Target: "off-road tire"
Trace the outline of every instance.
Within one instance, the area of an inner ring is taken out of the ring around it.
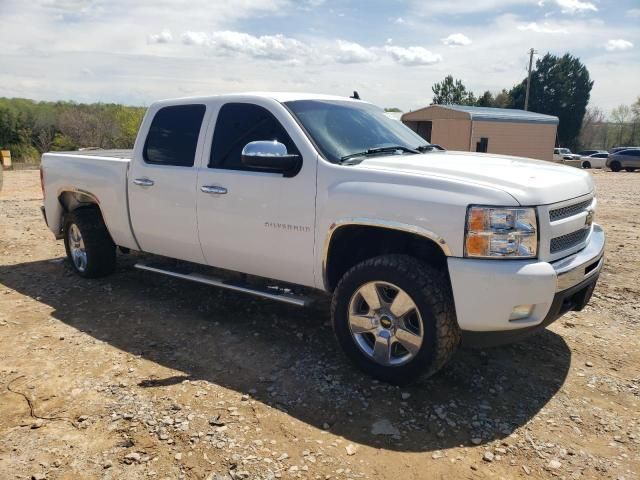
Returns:
[[[610,165],[610,169],[614,172],[619,172],[621,169],[622,168],[620,163],[617,161],[613,161]]]
[[[77,274],[86,278],[95,278],[109,275],[115,271],[116,263],[116,247],[109,233],[98,209],[90,207],[78,209],[66,215],[64,225],[64,240],[67,256],[72,267]],[[72,258],[69,241],[69,229],[74,223],[79,229],[83,239],[87,258],[85,271],[78,270]]]
[[[371,258],[353,267],[343,276],[334,292],[331,308],[334,331],[338,341],[346,354],[361,370],[375,378],[393,384],[407,384],[422,376],[427,377],[438,371],[455,353],[460,343],[460,332],[457,322],[452,292],[447,275],[436,268],[408,255],[393,254]],[[423,322],[424,336],[423,344],[414,358],[407,363],[399,366],[384,366],[373,361],[360,350],[352,336],[348,321],[350,300],[355,291],[364,284],[373,281],[389,282],[403,289],[412,299],[418,308]]]

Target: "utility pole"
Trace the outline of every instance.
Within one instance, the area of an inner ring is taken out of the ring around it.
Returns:
[[[529,95],[530,87],[531,74],[532,68],[533,55],[537,53],[532,47],[529,51],[530,58],[529,61],[528,74],[526,87],[526,91],[524,109],[525,111],[528,110]]]

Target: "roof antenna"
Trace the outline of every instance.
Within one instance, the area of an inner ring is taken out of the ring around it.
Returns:
[[[354,89],[353,94],[350,98],[357,100],[360,100],[360,97],[357,91],[356,92]]]

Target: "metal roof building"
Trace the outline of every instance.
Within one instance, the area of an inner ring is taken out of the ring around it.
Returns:
[[[545,160],[552,160],[558,122],[558,117],[522,110],[454,105],[432,105],[421,109],[406,113],[401,118],[402,122],[430,142],[438,144],[450,150],[474,151],[521,156]]]

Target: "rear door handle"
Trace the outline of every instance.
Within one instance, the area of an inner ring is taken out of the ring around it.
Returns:
[[[219,194],[217,195],[225,194],[227,193],[227,189],[223,187],[211,185],[205,185],[201,186],[201,191],[205,193],[212,194]]]
[[[154,185],[154,181],[147,178],[137,178],[133,180],[133,183],[140,186],[149,187]]]

